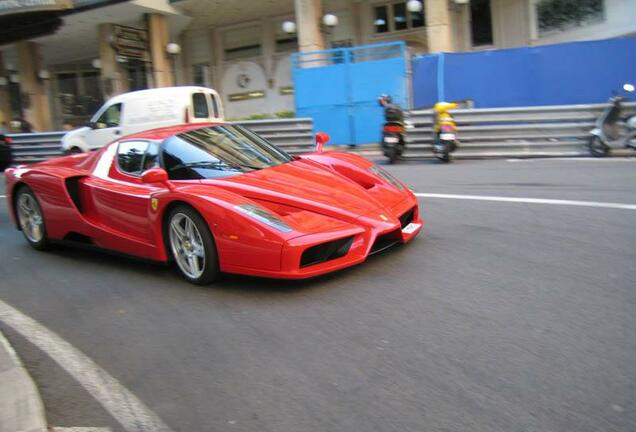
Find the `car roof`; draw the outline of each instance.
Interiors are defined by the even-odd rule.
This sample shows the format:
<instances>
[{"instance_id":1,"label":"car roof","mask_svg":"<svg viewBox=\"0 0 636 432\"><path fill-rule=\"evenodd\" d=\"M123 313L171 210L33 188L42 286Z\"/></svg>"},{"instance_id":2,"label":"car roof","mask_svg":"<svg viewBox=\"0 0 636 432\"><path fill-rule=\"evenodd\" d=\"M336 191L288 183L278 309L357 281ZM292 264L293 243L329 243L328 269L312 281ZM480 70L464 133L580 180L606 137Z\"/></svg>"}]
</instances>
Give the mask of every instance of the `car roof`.
<instances>
[{"instance_id":1,"label":"car roof","mask_svg":"<svg viewBox=\"0 0 636 432\"><path fill-rule=\"evenodd\" d=\"M177 125L148 130L123 137L120 141L134 139L159 140L163 140L169 137L180 133L202 128L206 127L223 125L226 123L213 122L215 123L193 123Z\"/></svg>"}]
</instances>

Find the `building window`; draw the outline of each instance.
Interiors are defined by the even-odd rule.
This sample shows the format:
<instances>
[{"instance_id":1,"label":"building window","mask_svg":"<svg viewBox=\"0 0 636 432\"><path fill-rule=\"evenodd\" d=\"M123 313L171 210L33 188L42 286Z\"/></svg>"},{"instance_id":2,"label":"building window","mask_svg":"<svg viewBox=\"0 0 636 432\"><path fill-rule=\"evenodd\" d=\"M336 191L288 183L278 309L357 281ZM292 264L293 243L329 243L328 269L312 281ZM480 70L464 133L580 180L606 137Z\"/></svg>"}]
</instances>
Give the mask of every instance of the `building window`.
<instances>
[{"instance_id":1,"label":"building window","mask_svg":"<svg viewBox=\"0 0 636 432\"><path fill-rule=\"evenodd\" d=\"M205 63L201 63L199 64L195 64L192 66L193 70L193 81L194 85L199 86L206 87L210 87L209 82L209 64Z\"/></svg>"},{"instance_id":2,"label":"building window","mask_svg":"<svg viewBox=\"0 0 636 432\"><path fill-rule=\"evenodd\" d=\"M604 20L604 4L603 0L578 0L573 7L571 0L540 0L536 5L538 28L540 35L556 31L562 31L570 29L600 22Z\"/></svg>"},{"instance_id":3,"label":"building window","mask_svg":"<svg viewBox=\"0 0 636 432\"><path fill-rule=\"evenodd\" d=\"M260 26L252 26L229 30L225 31L223 37L225 60L228 61L257 57L262 54L261 39L262 32Z\"/></svg>"},{"instance_id":4,"label":"building window","mask_svg":"<svg viewBox=\"0 0 636 432\"><path fill-rule=\"evenodd\" d=\"M407 2L391 2L386 4L377 5L373 7L373 23L376 34L402 31L425 26L425 20L424 9L419 12L409 12L406 5Z\"/></svg>"},{"instance_id":5,"label":"building window","mask_svg":"<svg viewBox=\"0 0 636 432\"><path fill-rule=\"evenodd\" d=\"M387 6L376 6L374 9L375 13L375 17L374 24L376 33L384 33L389 31L388 20L388 10Z\"/></svg>"},{"instance_id":6,"label":"building window","mask_svg":"<svg viewBox=\"0 0 636 432\"><path fill-rule=\"evenodd\" d=\"M490 0L471 0L470 5L471 28L472 44L474 47L490 45L493 45L493 37L492 20Z\"/></svg>"}]
</instances>

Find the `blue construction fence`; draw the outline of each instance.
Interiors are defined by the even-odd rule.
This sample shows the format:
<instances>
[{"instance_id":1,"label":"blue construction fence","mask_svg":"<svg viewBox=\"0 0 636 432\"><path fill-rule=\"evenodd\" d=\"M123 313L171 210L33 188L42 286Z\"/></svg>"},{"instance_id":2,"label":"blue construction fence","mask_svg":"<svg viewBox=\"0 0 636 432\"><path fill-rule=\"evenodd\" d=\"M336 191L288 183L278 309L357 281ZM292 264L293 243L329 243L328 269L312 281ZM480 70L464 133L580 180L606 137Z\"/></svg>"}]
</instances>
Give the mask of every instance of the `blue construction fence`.
<instances>
[{"instance_id":1,"label":"blue construction fence","mask_svg":"<svg viewBox=\"0 0 636 432\"><path fill-rule=\"evenodd\" d=\"M331 135L331 144L365 144L379 141L383 119L383 110L378 104L378 97L382 94L390 94L399 105L408 107L407 64L407 51L405 42L386 43L292 54L292 69L295 91L296 116L313 118L315 131L324 131Z\"/></svg>"},{"instance_id":2,"label":"blue construction fence","mask_svg":"<svg viewBox=\"0 0 636 432\"><path fill-rule=\"evenodd\" d=\"M412 59L413 82L413 108L429 108L438 101L471 101L474 107L479 108L600 103L606 101L613 91L621 91L624 82L636 83L636 38L628 37L605 40L578 42L532 47L465 53L442 53L416 57Z\"/></svg>"}]
</instances>

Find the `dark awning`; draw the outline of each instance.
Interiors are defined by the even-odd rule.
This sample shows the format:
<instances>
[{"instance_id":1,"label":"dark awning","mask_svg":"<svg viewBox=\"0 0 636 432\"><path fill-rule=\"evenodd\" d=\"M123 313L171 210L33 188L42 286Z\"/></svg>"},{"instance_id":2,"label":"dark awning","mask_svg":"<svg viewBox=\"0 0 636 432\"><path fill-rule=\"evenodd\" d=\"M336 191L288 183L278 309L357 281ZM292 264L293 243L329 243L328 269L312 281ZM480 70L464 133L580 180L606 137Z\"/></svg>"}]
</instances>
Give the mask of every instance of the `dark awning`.
<instances>
[{"instance_id":1,"label":"dark awning","mask_svg":"<svg viewBox=\"0 0 636 432\"><path fill-rule=\"evenodd\" d=\"M58 11L74 7L73 6L73 0L6 0L1 2L0 3L0 18L6 15L10 15L27 13L51 11Z\"/></svg>"}]
</instances>

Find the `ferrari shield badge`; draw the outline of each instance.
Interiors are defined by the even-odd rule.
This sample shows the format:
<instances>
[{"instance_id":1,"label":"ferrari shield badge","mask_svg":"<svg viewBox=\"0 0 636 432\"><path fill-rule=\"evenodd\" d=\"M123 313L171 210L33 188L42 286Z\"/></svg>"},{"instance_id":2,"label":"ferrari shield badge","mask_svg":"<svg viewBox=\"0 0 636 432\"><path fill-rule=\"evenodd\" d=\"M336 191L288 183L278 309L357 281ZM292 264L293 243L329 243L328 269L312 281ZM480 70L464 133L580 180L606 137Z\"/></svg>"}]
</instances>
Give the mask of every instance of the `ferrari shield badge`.
<instances>
[{"instance_id":1,"label":"ferrari shield badge","mask_svg":"<svg viewBox=\"0 0 636 432\"><path fill-rule=\"evenodd\" d=\"M153 211L156 211L158 208L158 199L156 198L152 198L151 201L151 207Z\"/></svg>"}]
</instances>

